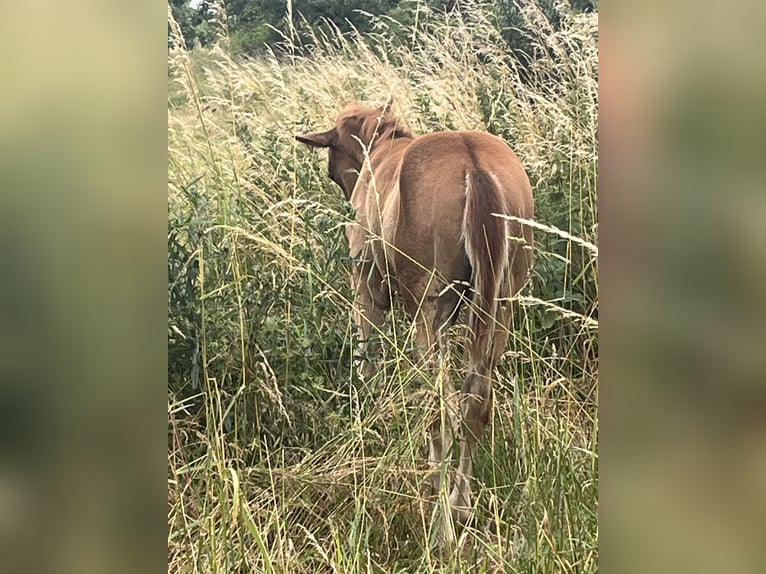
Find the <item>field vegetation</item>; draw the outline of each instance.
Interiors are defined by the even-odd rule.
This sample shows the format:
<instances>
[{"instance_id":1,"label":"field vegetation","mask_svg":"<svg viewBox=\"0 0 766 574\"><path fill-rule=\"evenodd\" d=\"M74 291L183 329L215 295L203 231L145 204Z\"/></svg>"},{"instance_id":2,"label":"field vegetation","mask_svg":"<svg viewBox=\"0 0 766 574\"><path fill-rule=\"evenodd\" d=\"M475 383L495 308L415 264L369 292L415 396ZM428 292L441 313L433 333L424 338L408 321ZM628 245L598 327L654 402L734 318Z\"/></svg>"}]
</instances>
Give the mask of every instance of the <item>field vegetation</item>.
<instances>
[{"instance_id":1,"label":"field vegetation","mask_svg":"<svg viewBox=\"0 0 766 574\"><path fill-rule=\"evenodd\" d=\"M250 58L233 52L224 5L217 8L211 45L187 49L175 20L169 15L168 97L168 561L172 572L354 573L359 572L597 572L598 557L597 12L581 13L564 0L542 9L538 0L515 0L525 53L510 48L489 6L470 0L441 11L414 2L407 24L386 16L368 16L364 34L339 29L329 21L307 22L291 6L278 43ZM355 371L356 336L351 320L350 266L344 228L354 215L327 174L326 153L303 148L292 135L330 127L336 113L348 102L382 105L392 95L394 112L417 134L446 129L483 129L505 138L523 162L532 181L536 203L535 268L522 294L514 331L496 376L494 416L481 445L475 472L476 512L454 548L440 548L432 518L434 500L428 488L426 426L435 401L435 384L412 359L410 333L401 313L393 313L383 341L384 356L374 377L362 381ZM461 377L461 327L456 326L452 361L456 382Z\"/></svg>"}]
</instances>

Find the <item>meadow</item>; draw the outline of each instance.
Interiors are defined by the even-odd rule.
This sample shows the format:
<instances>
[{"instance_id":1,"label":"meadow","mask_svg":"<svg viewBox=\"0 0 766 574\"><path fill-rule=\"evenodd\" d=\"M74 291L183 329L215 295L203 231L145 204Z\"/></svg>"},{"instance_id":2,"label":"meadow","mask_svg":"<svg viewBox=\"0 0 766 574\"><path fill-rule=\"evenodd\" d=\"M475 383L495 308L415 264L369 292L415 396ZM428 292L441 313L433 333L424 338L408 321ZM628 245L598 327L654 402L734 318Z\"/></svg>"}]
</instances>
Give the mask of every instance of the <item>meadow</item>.
<instances>
[{"instance_id":1,"label":"meadow","mask_svg":"<svg viewBox=\"0 0 766 574\"><path fill-rule=\"evenodd\" d=\"M423 10L411 28L403 31L393 20L373 17L372 34L342 36L325 23L307 40L288 33L280 49L252 59L233 57L224 25L215 48L168 49L168 564L170 572L354 573L359 572L597 572L598 566L598 274L597 146L598 88L597 13L574 14L567 2L555 3L561 20L554 27L534 0L517 0L525 24L520 31L534 48L534 58L522 63L506 47L484 4L467 1L446 16ZM327 178L326 154L298 145L293 134L330 127L336 113L348 102L382 105L393 96L393 110L417 135L444 129L487 130L504 138L522 160L532 183L536 201L535 264L529 284L520 293L515 327L495 380L495 411L475 462L476 513L453 549L438 546L428 482L426 427L435 402L434 383L413 360L411 334L401 312L394 310L383 338L384 357L374 378L361 380L355 370L356 336L351 319L350 265L344 227L354 217L339 188ZM461 326L455 326L452 362L456 382L461 378Z\"/></svg>"}]
</instances>

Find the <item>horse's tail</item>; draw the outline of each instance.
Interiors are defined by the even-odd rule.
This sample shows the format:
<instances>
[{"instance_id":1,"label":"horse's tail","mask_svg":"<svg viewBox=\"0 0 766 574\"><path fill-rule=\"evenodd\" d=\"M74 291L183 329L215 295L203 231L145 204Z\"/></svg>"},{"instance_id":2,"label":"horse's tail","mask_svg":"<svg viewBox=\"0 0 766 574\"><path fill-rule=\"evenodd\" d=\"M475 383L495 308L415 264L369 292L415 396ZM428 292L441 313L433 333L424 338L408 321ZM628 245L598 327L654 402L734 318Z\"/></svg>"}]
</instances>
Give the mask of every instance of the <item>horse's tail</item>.
<instances>
[{"instance_id":1,"label":"horse's tail","mask_svg":"<svg viewBox=\"0 0 766 574\"><path fill-rule=\"evenodd\" d=\"M468 347L470 362L476 367L492 354L496 324L497 299L504 287L503 293L508 290L509 272L508 232L506 220L493 214L507 214L508 208L499 188L490 174L480 169L466 175L465 188L466 199L463 223L463 231L466 253L472 268L472 285L474 293L469 312L468 324L471 331Z\"/></svg>"}]
</instances>

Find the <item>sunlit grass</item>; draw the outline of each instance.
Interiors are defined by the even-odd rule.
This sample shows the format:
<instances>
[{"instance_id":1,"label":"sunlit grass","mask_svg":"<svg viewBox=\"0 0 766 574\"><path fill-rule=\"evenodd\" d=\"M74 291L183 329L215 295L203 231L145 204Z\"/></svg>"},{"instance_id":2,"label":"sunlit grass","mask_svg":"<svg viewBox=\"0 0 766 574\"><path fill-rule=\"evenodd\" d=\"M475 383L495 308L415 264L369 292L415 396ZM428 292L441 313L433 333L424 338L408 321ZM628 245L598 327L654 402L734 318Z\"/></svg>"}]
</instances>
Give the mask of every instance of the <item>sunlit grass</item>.
<instances>
[{"instance_id":1,"label":"sunlit grass","mask_svg":"<svg viewBox=\"0 0 766 574\"><path fill-rule=\"evenodd\" d=\"M168 555L170 571L338 572L593 572L597 570L597 250L596 174L597 60L594 16L569 18L558 33L547 27L532 2L523 1L529 33L541 53L525 80L480 6L471 4L448 18L424 17L406 45L392 41L382 20L374 37L317 37L308 57L299 49L251 61L232 61L225 40L212 50L171 51L169 58L168 133L169 227ZM418 134L439 129L487 129L507 139L527 168L536 194L536 269L525 291L513 334L495 381L495 414L477 455L475 516L454 550L441 551L436 543L427 473L426 424L434 402L434 384L412 359L410 332L399 311L382 334L383 354L376 377L362 382L355 373L348 256L344 227L354 216L326 174L325 155L299 147L292 134L328 126L343 104L354 101L380 105L394 95L394 111ZM455 327L453 362L456 387L461 373L461 327Z\"/></svg>"}]
</instances>

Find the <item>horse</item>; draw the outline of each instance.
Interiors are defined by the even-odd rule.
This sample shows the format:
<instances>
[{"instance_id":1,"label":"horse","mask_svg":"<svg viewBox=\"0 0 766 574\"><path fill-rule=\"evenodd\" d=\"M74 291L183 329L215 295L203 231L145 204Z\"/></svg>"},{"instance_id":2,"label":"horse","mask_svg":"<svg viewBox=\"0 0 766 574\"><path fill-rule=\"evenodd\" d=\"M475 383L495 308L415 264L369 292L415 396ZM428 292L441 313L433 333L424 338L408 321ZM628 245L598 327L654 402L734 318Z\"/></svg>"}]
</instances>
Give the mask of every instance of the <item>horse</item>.
<instances>
[{"instance_id":1,"label":"horse","mask_svg":"<svg viewBox=\"0 0 766 574\"><path fill-rule=\"evenodd\" d=\"M447 350L446 332L457 320L464 302L470 300L468 307L467 375L462 384L460 396L462 427L458 468L448 501L453 521L463 525L469 520L472 502L471 481L475 451L492 414L492 374L506 347L515 306L512 299L526 282L532 262L533 230L512 217L532 220L534 207L531 185L519 158L501 138L479 131L442 131L415 137L392 113L390 103L376 109L354 104L343 109L330 130L294 136L300 143L329 150L329 175L356 211L355 221L345 228L352 260L353 317L362 347L368 351L372 331L381 329L394 297L399 297L413 325L415 342L425 357L437 357L440 366ZM444 455L451 453L457 408L441 414L429 426L429 463L432 469L444 468ZM445 472L433 472L432 487L439 493ZM446 396L455 396L449 376L443 378ZM362 374L368 376L371 371L369 363L362 365Z\"/></svg>"}]
</instances>

